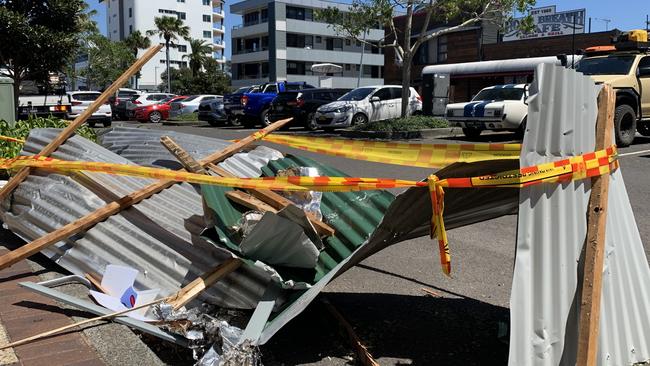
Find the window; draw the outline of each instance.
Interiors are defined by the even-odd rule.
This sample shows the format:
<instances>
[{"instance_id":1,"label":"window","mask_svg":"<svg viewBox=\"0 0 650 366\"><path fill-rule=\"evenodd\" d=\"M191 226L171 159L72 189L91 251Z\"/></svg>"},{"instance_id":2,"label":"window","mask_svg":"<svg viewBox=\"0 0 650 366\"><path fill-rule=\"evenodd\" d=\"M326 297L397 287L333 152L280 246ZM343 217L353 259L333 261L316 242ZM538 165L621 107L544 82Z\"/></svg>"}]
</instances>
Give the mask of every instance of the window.
<instances>
[{"instance_id":1,"label":"window","mask_svg":"<svg viewBox=\"0 0 650 366\"><path fill-rule=\"evenodd\" d=\"M209 6L210 4L210 0L203 0L202 3L204 6Z\"/></svg>"},{"instance_id":2,"label":"window","mask_svg":"<svg viewBox=\"0 0 650 366\"><path fill-rule=\"evenodd\" d=\"M361 47L361 42L357 40L356 42L356 46L359 47Z\"/></svg>"},{"instance_id":3,"label":"window","mask_svg":"<svg viewBox=\"0 0 650 366\"><path fill-rule=\"evenodd\" d=\"M286 8L286 17L290 19L305 20L305 10L304 8L288 6Z\"/></svg>"},{"instance_id":4,"label":"window","mask_svg":"<svg viewBox=\"0 0 650 366\"><path fill-rule=\"evenodd\" d=\"M131 25L129 25L129 34L132 34L133 30L133 26Z\"/></svg>"},{"instance_id":5,"label":"window","mask_svg":"<svg viewBox=\"0 0 650 366\"><path fill-rule=\"evenodd\" d=\"M184 12L177 12L177 15L179 19L184 20L186 19L186 13Z\"/></svg>"},{"instance_id":6,"label":"window","mask_svg":"<svg viewBox=\"0 0 650 366\"><path fill-rule=\"evenodd\" d=\"M287 47L294 47L298 48L313 47L313 36L309 35L305 35L289 33L286 36L287 43Z\"/></svg>"},{"instance_id":7,"label":"window","mask_svg":"<svg viewBox=\"0 0 650 366\"><path fill-rule=\"evenodd\" d=\"M211 22L211 16L209 15L204 15L206 14L202 15L203 22Z\"/></svg>"},{"instance_id":8,"label":"window","mask_svg":"<svg viewBox=\"0 0 650 366\"><path fill-rule=\"evenodd\" d=\"M269 63L267 62L263 62L261 66L262 70L262 77L267 77L269 72Z\"/></svg>"},{"instance_id":9,"label":"window","mask_svg":"<svg viewBox=\"0 0 650 366\"><path fill-rule=\"evenodd\" d=\"M360 71L360 66L358 63L356 66L356 71Z\"/></svg>"},{"instance_id":10,"label":"window","mask_svg":"<svg viewBox=\"0 0 650 366\"><path fill-rule=\"evenodd\" d=\"M277 92L277 88L275 84L269 84L264 90L263 92L266 93L275 93Z\"/></svg>"},{"instance_id":11,"label":"window","mask_svg":"<svg viewBox=\"0 0 650 366\"><path fill-rule=\"evenodd\" d=\"M256 12L245 14L243 18L243 22L244 26L254 25L259 23L259 14L256 10Z\"/></svg>"},{"instance_id":12,"label":"window","mask_svg":"<svg viewBox=\"0 0 650 366\"><path fill-rule=\"evenodd\" d=\"M645 78L650 77L650 56L645 56L639 63L638 67L639 71L639 75L640 77Z\"/></svg>"},{"instance_id":13,"label":"window","mask_svg":"<svg viewBox=\"0 0 650 366\"><path fill-rule=\"evenodd\" d=\"M212 32L210 31L203 31L203 38L211 38L212 34Z\"/></svg>"},{"instance_id":14,"label":"window","mask_svg":"<svg viewBox=\"0 0 650 366\"><path fill-rule=\"evenodd\" d=\"M177 0L178 3L185 3L185 0Z\"/></svg>"},{"instance_id":15,"label":"window","mask_svg":"<svg viewBox=\"0 0 650 366\"><path fill-rule=\"evenodd\" d=\"M320 44L321 42L322 44L322 37L320 36L316 36L315 38L315 42Z\"/></svg>"},{"instance_id":16,"label":"window","mask_svg":"<svg viewBox=\"0 0 650 366\"><path fill-rule=\"evenodd\" d=\"M326 41L326 49L329 50L335 50L337 49L342 50L343 44L343 40L338 38L327 38Z\"/></svg>"},{"instance_id":17,"label":"window","mask_svg":"<svg viewBox=\"0 0 650 366\"><path fill-rule=\"evenodd\" d=\"M133 13L132 8L129 8L128 11L128 17L131 18L132 18Z\"/></svg>"},{"instance_id":18,"label":"window","mask_svg":"<svg viewBox=\"0 0 650 366\"><path fill-rule=\"evenodd\" d=\"M416 52L414 56L414 64L419 65L427 65L429 62L428 53L429 55L429 45L430 41L428 41L421 44L421 45Z\"/></svg>"},{"instance_id":19,"label":"window","mask_svg":"<svg viewBox=\"0 0 650 366\"><path fill-rule=\"evenodd\" d=\"M437 53L438 57L437 62L439 63L446 62L447 60L447 36L439 36L437 40Z\"/></svg>"},{"instance_id":20,"label":"window","mask_svg":"<svg viewBox=\"0 0 650 366\"><path fill-rule=\"evenodd\" d=\"M402 88L400 87L392 87L388 89L390 89L391 99L399 99L401 98L401 94Z\"/></svg>"},{"instance_id":21,"label":"window","mask_svg":"<svg viewBox=\"0 0 650 366\"><path fill-rule=\"evenodd\" d=\"M345 42L346 46L350 46L351 45L351 41L350 39L346 39Z\"/></svg>"},{"instance_id":22,"label":"window","mask_svg":"<svg viewBox=\"0 0 650 366\"><path fill-rule=\"evenodd\" d=\"M390 88L382 88L380 89L374 93L373 97L378 97L380 101L382 101L392 99L391 92Z\"/></svg>"},{"instance_id":23,"label":"window","mask_svg":"<svg viewBox=\"0 0 650 366\"><path fill-rule=\"evenodd\" d=\"M305 75L305 62L289 61L287 63L287 74L300 75Z\"/></svg>"},{"instance_id":24,"label":"window","mask_svg":"<svg viewBox=\"0 0 650 366\"><path fill-rule=\"evenodd\" d=\"M261 22L263 23L268 21L268 10L269 9L265 8L261 10L260 15L261 13L260 19L261 17Z\"/></svg>"},{"instance_id":25,"label":"window","mask_svg":"<svg viewBox=\"0 0 650 366\"><path fill-rule=\"evenodd\" d=\"M313 10L308 8L303 11L305 11L304 20L309 21L313 21Z\"/></svg>"},{"instance_id":26,"label":"window","mask_svg":"<svg viewBox=\"0 0 650 366\"><path fill-rule=\"evenodd\" d=\"M346 71L350 71L351 69L351 65L349 64L345 64L345 69Z\"/></svg>"},{"instance_id":27,"label":"window","mask_svg":"<svg viewBox=\"0 0 650 366\"><path fill-rule=\"evenodd\" d=\"M178 51L181 52L187 52L187 45L178 45L177 48Z\"/></svg>"}]
</instances>

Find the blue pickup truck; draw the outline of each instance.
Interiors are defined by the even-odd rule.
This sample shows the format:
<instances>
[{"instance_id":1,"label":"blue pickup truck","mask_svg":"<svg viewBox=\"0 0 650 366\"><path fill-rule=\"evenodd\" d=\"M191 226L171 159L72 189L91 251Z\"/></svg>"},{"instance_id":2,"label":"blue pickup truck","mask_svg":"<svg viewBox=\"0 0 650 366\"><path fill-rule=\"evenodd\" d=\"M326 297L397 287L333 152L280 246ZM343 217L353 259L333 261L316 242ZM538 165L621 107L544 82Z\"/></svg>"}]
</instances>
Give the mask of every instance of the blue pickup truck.
<instances>
[{"instance_id":1,"label":"blue pickup truck","mask_svg":"<svg viewBox=\"0 0 650 366\"><path fill-rule=\"evenodd\" d=\"M304 82L289 82L283 81L264 84L254 89L250 92L243 93L239 98L240 104L243 108L242 115L244 124L249 127L252 127L259 124L263 126L267 126L272 123L268 115L271 103L279 92L294 91L313 88L315 87ZM228 97L226 96L224 100Z\"/></svg>"}]
</instances>

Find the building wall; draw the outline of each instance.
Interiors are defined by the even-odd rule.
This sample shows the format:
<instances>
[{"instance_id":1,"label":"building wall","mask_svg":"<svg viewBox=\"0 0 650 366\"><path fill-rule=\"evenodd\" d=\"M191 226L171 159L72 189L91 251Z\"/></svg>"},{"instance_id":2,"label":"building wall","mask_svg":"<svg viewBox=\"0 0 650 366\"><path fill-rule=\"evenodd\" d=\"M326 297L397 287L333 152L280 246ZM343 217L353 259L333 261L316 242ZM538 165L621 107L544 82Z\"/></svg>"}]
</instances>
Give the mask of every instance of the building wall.
<instances>
[{"instance_id":1,"label":"building wall","mask_svg":"<svg viewBox=\"0 0 650 366\"><path fill-rule=\"evenodd\" d=\"M537 39L502 42L484 46L483 54L485 60L492 60L529 57L548 56L552 56L560 54L573 54L572 41L573 37L569 35L567 36L550 37ZM578 34L575 37L575 50L578 50L593 46L611 44L611 39L614 34L613 31L605 32Z\"/></svg>"},{"instance_id":2,"label":"building wall","mask_svg":"<svg viewBox=\"0 0 650 366\"><path fill-rule=\"evenodd\" d=\"M184 13L183 23L190 27L190 37L204 40L215 49L213 55L220 62L225 63L224 48L220 41L225 40L223 21L222 3L218 0L209 0L205 6L203 0L186 0L182 2L175 0L103 0L107 8L107 20L108 38L115 41L124 39L132 32L137 30L144 34L149 30L155 29L154 17L169 16L175 16L179 13ZM165 68L165 53L164 49L142 68L138 88L154 90L161 81L161 75ZM192 51L187 41L181 39L174 42L181 47L170 48L170 55L171 66L177 68L181 65L187 65L187 59L182 57ZM152 44L164 43L164 40L155 35L149 37ZM139 57L146 51L140 50ZM208 16L204 20L204 15Z\"/></svg>"},{"instance_id":3,"label":"building wall","mask_svg":"<svg viewBox=\"0 0 650 366\"><path fill-rule=\"evenodd\" d=\"M287 16L287 6L309 9L316 9L331 6L347 9L347 5L328 1L310 0L289 0L266 2L255 0L247 0L231 5L231 13L243 15L244 25L235 27L231 33L233 46L232 66L233 86L240 86L269 81L291 80L296 81L305 80L315 85L319 85L319 78L310 71L311 65L318 63L333 63L344 67L342 72L331 75L331 85L338 87L356 87L358 72L363 71L361 85L375 85L383 83L383 71L384 57L377 48L367 47L363 57L364 69L360 68L362 46L351 40L346 40L335 32L328 24L312 20L295 19ZM383 37L383 29L373 29L367 37L367 41L377 41ZM327 50L328 37L340 39L341 49ZM288 37L300 39L299 46L294 43L288 43ZM266 11L269 19L263 20L261 13ZM258 21L246 20L249 14L254 20L257 15Z\"/></svg>"}]
</instances>

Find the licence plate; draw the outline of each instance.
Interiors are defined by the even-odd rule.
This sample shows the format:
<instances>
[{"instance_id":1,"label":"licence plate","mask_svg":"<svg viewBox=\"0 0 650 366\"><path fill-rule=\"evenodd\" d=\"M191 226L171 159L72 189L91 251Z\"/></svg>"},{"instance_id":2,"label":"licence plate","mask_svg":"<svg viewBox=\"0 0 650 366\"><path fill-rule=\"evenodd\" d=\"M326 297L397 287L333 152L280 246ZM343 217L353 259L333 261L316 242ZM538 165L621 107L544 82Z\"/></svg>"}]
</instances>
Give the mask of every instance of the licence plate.
<instances>
[{"instance_id":1,"label":"licence plate","mask_svg":"<svg viewBox=\"0 0 650 366\"><path fill-rule=\"evenodd\" d=\"M327 119L327 117L323 115L320 115L318 119L322 121Z\"/></svg>"}]
</instances>

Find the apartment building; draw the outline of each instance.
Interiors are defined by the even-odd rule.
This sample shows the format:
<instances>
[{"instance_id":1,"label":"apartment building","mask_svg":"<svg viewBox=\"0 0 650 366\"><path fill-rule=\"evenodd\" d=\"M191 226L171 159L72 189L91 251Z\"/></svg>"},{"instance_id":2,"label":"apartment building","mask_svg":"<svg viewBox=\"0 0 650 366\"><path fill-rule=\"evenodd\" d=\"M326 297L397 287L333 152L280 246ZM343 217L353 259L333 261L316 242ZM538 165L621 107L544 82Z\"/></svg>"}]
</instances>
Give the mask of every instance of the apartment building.
<instances>
[{"instance_id":1,"label":"apartment building","mask_svg":"<svg viewBox=\"0 0 650 366\"><path fill-rule=\"evenodd\" d=\"M185 25L190 26L190 38L202 39L212 46L214 58L223 65L226 61L225 54L225 31L224 22L225 14L222 0L99 0L107 5L107 20L108 38L115 41L122 40L138 29L143 35L149 30L155 29L154 17L169 16L175 16L183 20ZM164 49L142 68L138 88L151 90L156 89L161 80L161 75L165 68L165 54ZM188 59L182 57L191 52L188 42L182 39L170 50L170 65L173 67L188 66ZM156 35L150 37L152 44L165 42Z\"/></svg>"},{"instance_id":2,"label":"apartment building","mask_svg":"<svg viewBox=\"0 0 650 366\"><path fill-rule=\"evenodd\" d=\"M383 85L383 70L384 60L383 49L342 37L334 31L331 26L315 19L315 10L330 7L336 7L344 11L349 10L349 5L330 1L316 0L246 0L230 5L230 13L242 15L242 24L234 27L231 32L232 42L232 84L236 87L272 81L305 81L316 86L320 85L344 88L356 88L357 78L361 74L360 85ZM341 72L325 75L320 75L311 71L311 65L321 63L332 63L343 67ZM366 35L366 42L376 43L384 37L384 30L379 26Z\"/></svg>"}]
</instances>

